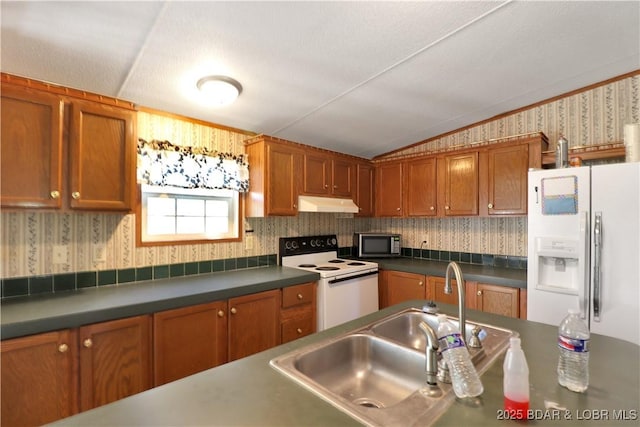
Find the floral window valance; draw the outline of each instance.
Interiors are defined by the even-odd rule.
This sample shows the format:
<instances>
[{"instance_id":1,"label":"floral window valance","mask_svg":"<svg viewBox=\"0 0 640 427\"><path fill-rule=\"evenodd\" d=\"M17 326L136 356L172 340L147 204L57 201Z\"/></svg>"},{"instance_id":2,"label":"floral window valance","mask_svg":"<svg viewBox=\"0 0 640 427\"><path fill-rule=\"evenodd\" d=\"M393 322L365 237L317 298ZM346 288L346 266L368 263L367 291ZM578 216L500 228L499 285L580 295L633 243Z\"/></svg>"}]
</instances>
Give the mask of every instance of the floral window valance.
<instances>
[{"instance_id":1,"label":"floral window valance","mask_svg":"<svg viewBox=\"0 0 640 427\"><path fill-rule=\"evenodd\" d=\"M138 157L137 172L138 182L145 184L157 186L170 186L186 188L230 189L240 192L247 192L249 187L249 174L245 156L228 153L212 152L203 147L177 146L168 141L153 140L149 142L139 138L137 149Z\"/></svg>"}]
</instances>

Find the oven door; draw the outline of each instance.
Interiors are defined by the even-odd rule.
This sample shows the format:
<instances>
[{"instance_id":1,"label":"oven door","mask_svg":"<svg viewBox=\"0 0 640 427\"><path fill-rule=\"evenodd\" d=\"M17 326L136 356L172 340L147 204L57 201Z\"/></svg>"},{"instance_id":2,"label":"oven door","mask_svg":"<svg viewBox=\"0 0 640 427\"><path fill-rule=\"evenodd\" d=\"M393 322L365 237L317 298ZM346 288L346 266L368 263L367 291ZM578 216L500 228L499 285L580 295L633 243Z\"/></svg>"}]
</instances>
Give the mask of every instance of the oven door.
<instances>
[{"instance_id":1,"label":"oven door","mask_svg":"<svg viewBox=\"0 0 640 427\"><path fill-rule=\"evenodd\" d=\"M378 270L372 271L356 272L348 276L329 277L320 279L318 287L318 300L317 323L319 331L353 320L378 310Z\"/></svg>"}]
</instances>

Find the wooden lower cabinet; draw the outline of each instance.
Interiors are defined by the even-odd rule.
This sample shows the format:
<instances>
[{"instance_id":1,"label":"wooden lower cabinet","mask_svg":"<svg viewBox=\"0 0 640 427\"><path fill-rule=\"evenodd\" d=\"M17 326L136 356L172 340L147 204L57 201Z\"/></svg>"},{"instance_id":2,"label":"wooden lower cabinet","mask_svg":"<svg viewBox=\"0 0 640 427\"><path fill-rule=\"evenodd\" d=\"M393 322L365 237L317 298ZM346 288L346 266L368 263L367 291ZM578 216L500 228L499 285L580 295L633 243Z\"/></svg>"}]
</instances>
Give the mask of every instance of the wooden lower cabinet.
<instances>
[{"instance_id":1,"label":"wooden lower cabinet","mask_svg":"<svg viewBox=\"0 0 640 427\"><path fill-rule=\"evenodd\" d=\"M481 311L515 318L519 318L519 289L515 288L478 283L476 289L475 308Z\"/></svg>"},{"instance_id":2,"label":"wooden lower cabinet","mask_svg":"<svg viewBox=\"0 0 640 427\"><path fill-rule=\"evenodd\" d=\"M379 276L379 304L381 309L390 306L406 301L417 299L427 299L426 288L426 278L424 275L412 273L388 270L381 270Z\"/></svg>"},{"instance_id":3,"label":"wooden lower cabinet","mask_svg":"<svg viewBox=\"0 0 640 427\"><path fill-rule=\"evenodd\" d=\"M428 298L437 302L445 303L457 306L458 304L458 287L455 279L451 280L452 293L447 295L444 291L445 285L445 278L441 277L435 277L431 276L427 278L428 286L428 290L427 292ZM468 308L475 308L474 301L475 292L474 291L473 282L465 281L465 306Z\"/></svg>"},{"instance_id":4,"label":"wooden lower cabinet","mask_svg":"<svg viewBox=\"0 0 640 427\"><path fill-rule=\"evenodd\" d=\"M229 299L229 327L228 338L229 362L279 345L281 341L280 316L280 308L281 302L280 289L278 289Z\"/></svg>"},{"instance_id":5,"label":"wooden lower cabinet","mask_svg":"<svg viewBox=\"0 0 640 427\"><path fill-rule=\"evenodd\" d=\"M228 326L227 301L217 301L211 303L203 304L159 312L153 315L154 380L154 386L158 386L219 365L227 362L228 358L227 336Z\"/></svg>"},{"instance_id":6,"label":"wooden lower cabinet","mask_svg":"<svg viewBox=\"0 0 640 427\"><path fill-rule=\"evenodd\" d=\"M152 387L151 316L145 315L83 326L79 330L80 411L84 411L115 401L143 391Z\"/></svg>"},{"instance_id":7,"label":"wooden lower cabinet","mask_svg":"<svg viewBox=\"0 0 640 427\"><path fill-rule=\"evenodd\" d=\"M292 341L315 332L317 327L316 322L316 282L311 282L305 284L293 286L282 289L282 302L280 315L281 329L281 342L284 343Z\"/></svg>"},{"instance_id":8,"label":"wooden lower cabinet","mask_svg":"<svg viewBox=\"0 0 640 427\"><path fill-rule=\"evenodd\" d=\"M0 382L1 392L0 423L3 427L16 426L33 426L45 424L75 414L78 408L77 391L77 330L63 330L1 341L1 377Z\"/></svg>"}]
</instances>

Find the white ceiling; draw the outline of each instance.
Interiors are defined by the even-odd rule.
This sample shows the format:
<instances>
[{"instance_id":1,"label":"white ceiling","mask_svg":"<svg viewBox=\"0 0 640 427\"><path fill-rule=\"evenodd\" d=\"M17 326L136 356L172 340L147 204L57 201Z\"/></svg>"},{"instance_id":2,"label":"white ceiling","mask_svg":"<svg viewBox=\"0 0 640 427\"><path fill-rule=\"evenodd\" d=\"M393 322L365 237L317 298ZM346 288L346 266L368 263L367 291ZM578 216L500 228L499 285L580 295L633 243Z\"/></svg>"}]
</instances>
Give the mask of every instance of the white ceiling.
<instances>
[{"instance_id":1,"label":"white ceiling","mask_svg":"<svg viewBox=\"0 0 640 427\"><path fill-rule=\"evenodd\" d=\"M133 101L139 105L368 158L558 95L640 68L640 1L604 2L561 1L538 2L520 1L327 2L92 2L14 2L1 1L1 71ZM214 109L197 99L195 84L202 75L226 74L240 81L244 91L233 105Z\"/></svg>"}]
</instances>

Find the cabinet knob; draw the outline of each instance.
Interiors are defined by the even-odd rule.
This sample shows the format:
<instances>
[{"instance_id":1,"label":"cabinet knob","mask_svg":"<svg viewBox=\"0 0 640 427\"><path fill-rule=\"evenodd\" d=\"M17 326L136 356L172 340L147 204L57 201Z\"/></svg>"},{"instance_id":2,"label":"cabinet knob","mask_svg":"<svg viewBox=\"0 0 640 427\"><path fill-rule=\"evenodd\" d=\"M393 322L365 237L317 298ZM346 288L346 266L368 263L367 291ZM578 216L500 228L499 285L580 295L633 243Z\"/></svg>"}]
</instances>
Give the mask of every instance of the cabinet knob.
<instances>
[{"instance_id":1,"label":"cabinet knob","mask_svg":"<svg viewBox=\"0 0 640 427\"><path fill-rule=\"evenodd\" d=\"M395 211L399 211L402 209L399 207L395 209L397 210Z\"/></svg>"},{"instance_id":2,"label":"cabinet knob","mask_svg":"<svg viewBox=\"0 0 640 427\"><path fill-rule=\"evenodd\" d=\"M294 203L293 206L293 208L297 208L297 204Z\"/></svg>"},{"instance_id":3,"label":"cabinet knob","mask_svg":"<svg viewBox=\"0 0 640 427\"><path fill-rule=\"evenodd\" d=\"M297 299L300 300L304 299L303 298L303 295L299 293L297 295Z\"/></svg>"},{"instance_id":4,"label":"cabinet knob","mask_svg":"<svg viewBox=\"0 0 640 427\"><path fill-rule=\"evenodd\" d=\"M418 284L419 286L423 286L423 281L419 281Z\"/></svg>"},{"instance_id":5,"label":"cabinet knob","mask_svg":"<svg viewBox=\"0 0 640 427\"><path fill-rule=\"evenodd\" d=\"M435 208L436 207L432 206L430 208L431 211L435 210Z\"/></svg>"},{"instance_id":6,"label":"cabinet knob","mask_svg":"<svg viewBox=\"0 0 640 427\"><path fill-rule=\"evenodd\" d=\"M336 189L339 187L336 185L334 185L333 188Z\"/></svg>"},{"instance_id":7,"label":"cabinet knob","mask_svg":"<svg viewBox=\"0 0 640 427\"><path fill-rule=\"evenodd\" d=\"M327 184L324 184L324 187L325 189L329 187L328 186Z\"/></svg>"},{"instance_id":8,"label":"cabinet knob","mask_svg":"<svg viewBox=\"0 0 640 427\"><path fill-rule=\"evenodd\" d=\"M476 296L482 296L482 291L480 290L478 290L476 294L478 295Z\"/></svg>"},{"instance_id":9,"label":"cabinet knob","mask_svg":"<svg viewBox=\"0 0 640 427\"><path fill-rule=\"evenodd\" d=\"M489 203L488 206L489 209L493 209L493 204L491 203Z\"/></svg>"},{"instance_id":10,"label":"cabinet knob","mask_svg":"<svg viewBox=\"0 0 640 427\"><path fill-rule=\"evenodd\" d=\"M237 310L234 306L233 309L232 307L230 311L231 313L232 314L236 314L237 312Z\"/></svg>"},{"instance_id":11,"label":"cabinet knob","mask_svg":"<svg viewBox=\"0 0 640 427\"><path fill-rule=\"evenodd\" d=\"M64 353L68 351L69 348L67 344L62 344L58 346L58 350L60 353Z\"/></svg>"},{"instance_id":12,"label":"cabinet knob","mask_svg":"<svg viewBox=\"0 0 640 427\"><path fill-rule=\"evenodd\" d=\"M297 330L296 330L298 334L301 334L302 333L302 329L301 328L297 328Z\"/></svg>"},{"instance_id":13,"label":"cabinet knob","mask_svg":"<svg viewBox=\"0 0 640 427\"><path fill-rule=\"evenodd\" d=\"M76 200L80 198L80 193L76 191L77 192L72 192L72 198Z\"/></svg>"},{"instance_id":14,"label":"cabinet knob","mask_svg":"<svg viewBox=\"0 0 640 427\"><path fill-rule=\"evenodd\" d=\"M449 206L445 206L444 208L445 210L449 210L451 208Z\"/></svg>"},{"instance_id":15,"label":"cabinet knob","mask_svg":"<svg viewBox=\"0 0 640 427\"><path fill-rule=\"evenodd\" d=\"M60 196L60 192L56 190L54 190L50 192L50 197L53 199L58 199Z\"/></svg>"},{"instance_id":16,"label":"cabinet knob","mask_svg":"<svg viewBox=\"0 0 640 427\"><path fill-rule=\"evenodd\" d=\"M91 339L89 338L88 338L83 341L83 345L85 348L89 348L92 347L93 343Z\"/></svg>"},{"instance_id":17,"label":"cabinet knob","mask_svg":"<svg viewBox=\"0 0 640 427\"><path fill-rule=\"evenodd\" d=\"M217 314L220 318L224 317L224 312L223 310L219 310Z\"/></svg>"}]
</instances>

